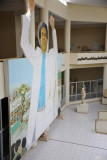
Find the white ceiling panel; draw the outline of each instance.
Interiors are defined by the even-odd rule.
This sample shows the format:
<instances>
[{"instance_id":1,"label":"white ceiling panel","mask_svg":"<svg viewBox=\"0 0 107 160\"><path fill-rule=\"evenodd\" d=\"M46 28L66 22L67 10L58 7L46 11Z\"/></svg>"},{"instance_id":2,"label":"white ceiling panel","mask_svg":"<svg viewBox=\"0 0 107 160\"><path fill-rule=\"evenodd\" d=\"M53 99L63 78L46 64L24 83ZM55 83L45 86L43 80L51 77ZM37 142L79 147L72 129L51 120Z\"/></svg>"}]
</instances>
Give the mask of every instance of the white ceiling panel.
<instances>
[{"instance_id":1,"label":"white ceiling panel","mask_svg":"<svg viewBox=\"0 0 107 160\"><path fill-rule=\"evenodd\" d=\"M65 0L68 2L72 4L86 5L91 6L96 6L107 7L107 0Z\"/></svg>"}]
</instances>

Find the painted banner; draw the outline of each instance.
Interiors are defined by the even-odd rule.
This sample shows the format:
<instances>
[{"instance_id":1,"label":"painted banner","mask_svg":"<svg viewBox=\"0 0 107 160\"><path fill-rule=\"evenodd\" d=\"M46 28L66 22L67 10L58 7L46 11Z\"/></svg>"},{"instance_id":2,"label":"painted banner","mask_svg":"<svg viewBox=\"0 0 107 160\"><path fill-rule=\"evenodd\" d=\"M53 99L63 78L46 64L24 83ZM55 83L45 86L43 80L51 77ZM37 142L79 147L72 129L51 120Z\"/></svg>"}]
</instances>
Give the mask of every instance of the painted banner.
<instances>
[{"instance_id":1,"label":"painted banner","mask_svg":"<svg viewBox=\"0 0 107 160\"><path fill-rule=\"evenodd\" d=\"M22 27L21 46L23 50L24 54L26 58L24 59L8 60L8 64L9 86L9 91L10 115L11 137L11 154L12 160L16 160L18 156L22 157L25 153L37 140L44 132L58 115L58 108L60 107L61 103L61 55L58 55L57 48L57 39L56 32L54 24L54 17L50 15L50 23L52 30L53 48L48 51L47 49L48 35L48 31L47 26L43 21L39 25L39 30L38 39L41 45L35 49L32 46L29 41L30 25L30 13L28 9L27 14L22 16ZM59 97L59 102L58 100Z\"/></svg>"},{"instance_id":2,"label":"painted banner","mask_svg":"<svg viewBox=\"0 0 107 160\"><path fill-rule=\"evenodd\" d=\"M11 160L16 160L17 157L23 157L27 150L27 136L28 122L29 118L30 104L32 88L32 82L33 70L31 65L28 61L27 59L19 59L15 60L10 60L8 61L9 79L9 93L10 117L11 143Z\"/></svg>"},{"instance_id":3,"label":"painted banner","mask_svg":"<svg viewBox=\"0 0 107 160\"><path fill-rule=\"evenodd\" d=\"M32 66L29 62L27 58L11 60L8 60L8 67L9 83L9 101L10 115L11 143L11 160L16 160L17 156L22 157L31 146L40 136L56 117L58 114L58 108L60 107L61 103L61 54L58 54L57 61L57 70L56 74L59 76L56 76L58 81L58 88L57 85L57 80L56 82L56 86L53 85L53 80L55 80L54 75L54 74L51 75L50 82L48 86L49 88L49 98L46 102L46 106L43 110L38 112L36 104L35 105L36 119L32 117L32 123L34 123L34 119L36 120L35 125L33 129L33 134L31 144L30 146L27 140L29 135L28 132L29 125L33 125L29 123L30 112L31 110L32 87L33 73L34 71ZM51 69L55 69L52 65ZM55 65L56 67L56 63L55 61Z\"/></svg>"}]
</instances>

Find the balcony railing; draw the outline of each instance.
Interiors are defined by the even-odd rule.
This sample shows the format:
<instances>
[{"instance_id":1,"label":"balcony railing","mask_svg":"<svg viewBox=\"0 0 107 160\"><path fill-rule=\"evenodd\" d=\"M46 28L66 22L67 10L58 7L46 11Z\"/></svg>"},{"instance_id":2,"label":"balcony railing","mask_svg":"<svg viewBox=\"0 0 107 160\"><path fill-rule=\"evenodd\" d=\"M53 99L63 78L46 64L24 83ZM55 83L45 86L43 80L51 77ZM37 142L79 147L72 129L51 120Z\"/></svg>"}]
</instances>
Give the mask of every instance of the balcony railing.
<instances>
[{"instance_id":1,"label":"balcony railing","mask_svg":"<svg viewBox=\"0 0 107 160\"><path fill-rule=\"evenodd\" d=\"M83 53L84 52L80 53L71 53L70 56L70 63L69 61L70 65L75 64L94 64L107 63L107 52L93 52L89 53L87 52Z\"/></svg>"},{"instance_id":2,"label":"balcony railing","mask_svg":"<svg viewBox=\"0 0 107 160\"><path fill-rule=\"evenodd\" d=\"M91 99L101 97L103 96L103 79L99 79L97 80L82 81L74 82L70 82L70 92L69 101L75 101L80 100L82 99L81 90L84 86L85 87L86 93L86 98L84 99Z\"/></svg>"}]
</instances>

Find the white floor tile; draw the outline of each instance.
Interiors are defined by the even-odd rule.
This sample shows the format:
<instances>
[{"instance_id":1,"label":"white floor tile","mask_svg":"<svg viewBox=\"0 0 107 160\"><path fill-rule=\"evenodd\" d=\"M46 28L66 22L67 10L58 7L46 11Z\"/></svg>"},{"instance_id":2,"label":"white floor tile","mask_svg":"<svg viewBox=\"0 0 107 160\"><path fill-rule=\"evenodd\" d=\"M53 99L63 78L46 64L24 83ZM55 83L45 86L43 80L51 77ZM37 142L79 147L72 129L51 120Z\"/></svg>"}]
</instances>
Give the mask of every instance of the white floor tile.
<instances>
[{"instance_id":1,"label":"white floor tile","mask_svg":"<svg viewBox=\"0 0 107 160\"><path fill-rule=\"evenodd\" d=\"M97 119L98 115L98 110L103 110L107 109L107 105L102 105L98 100L97 102L89 103L89 112L88 114L84 114L78 113L76 111L77 105L74 105L67 108L63 111L64 119L65 120L60 120L56 119L50 127L50 131L51 139L49 142L38 142L37 148L30 150L25 156L23 160L107 160L107 135L95 133L95 119Z\"/></svg>"},{"instance_id":2,"label":"white floor tile","mask_svg":"<svg viewBox=\"0 0 107 160\"><path fill-rule=\"evenodd\" d=\"M64 120L58 120L58 119L51 125L50 130L51 139L59 140L69 142L86 145L95 147L107 149L107 135L105 134L100 134L95 132L95 119L99 118L98 117L98 112L99 110L103 110L107 109L107 105L101 105L101 104L98 100L97 102L89 103L89 113L87 114L77 113L76 111L77 105L72 106L65 109L63 113L64 117Z\"/></svg>"}]
</instances>

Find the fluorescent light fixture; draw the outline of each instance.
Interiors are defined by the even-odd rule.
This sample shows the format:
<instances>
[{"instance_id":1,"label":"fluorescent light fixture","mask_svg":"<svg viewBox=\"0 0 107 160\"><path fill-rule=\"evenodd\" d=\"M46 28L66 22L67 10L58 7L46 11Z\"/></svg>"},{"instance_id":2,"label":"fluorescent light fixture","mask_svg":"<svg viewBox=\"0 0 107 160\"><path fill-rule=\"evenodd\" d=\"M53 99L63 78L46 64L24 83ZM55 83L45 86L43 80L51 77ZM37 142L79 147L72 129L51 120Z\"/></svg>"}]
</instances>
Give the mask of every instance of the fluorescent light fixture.
<instances>
[{"instance_id":1,"label":"fluorescent light fixture","mask_svg":"<svg viewBox=\"0 0 107 160\"><path fill-rule=\"evenodd\" d=\"M58 0L65 5L66 7L67 5L67 1L65 0Z\"/></svg>"}]
</instances>

